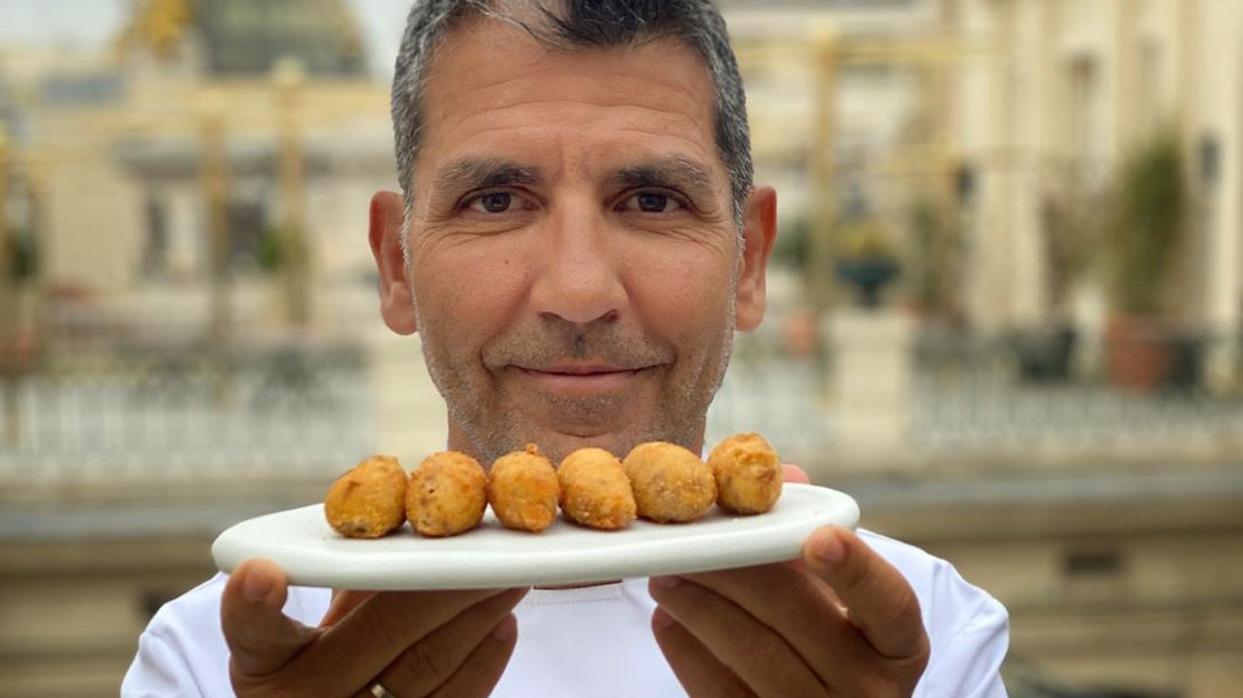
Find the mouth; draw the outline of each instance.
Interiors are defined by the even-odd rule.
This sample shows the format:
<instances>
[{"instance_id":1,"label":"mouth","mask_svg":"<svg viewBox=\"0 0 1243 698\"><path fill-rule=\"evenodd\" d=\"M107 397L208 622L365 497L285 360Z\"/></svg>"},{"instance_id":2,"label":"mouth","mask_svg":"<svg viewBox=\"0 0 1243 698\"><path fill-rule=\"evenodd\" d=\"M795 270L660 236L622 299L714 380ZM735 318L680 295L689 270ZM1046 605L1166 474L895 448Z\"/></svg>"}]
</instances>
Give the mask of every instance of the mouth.
<instances>
[{"instance_id":1,"label":"mouth","mask_svg":"<svg viewBox=\"0 0 1243 698\"><path fill-rule=\"evenodd\" d=\"M524 380L534 384L538 390L565 398L588 398L617 392L628 388L656 367L629 368L600 364L562 364L545 367L535 368L512 366L516 373Z\"/></svg>"}]
</instances>

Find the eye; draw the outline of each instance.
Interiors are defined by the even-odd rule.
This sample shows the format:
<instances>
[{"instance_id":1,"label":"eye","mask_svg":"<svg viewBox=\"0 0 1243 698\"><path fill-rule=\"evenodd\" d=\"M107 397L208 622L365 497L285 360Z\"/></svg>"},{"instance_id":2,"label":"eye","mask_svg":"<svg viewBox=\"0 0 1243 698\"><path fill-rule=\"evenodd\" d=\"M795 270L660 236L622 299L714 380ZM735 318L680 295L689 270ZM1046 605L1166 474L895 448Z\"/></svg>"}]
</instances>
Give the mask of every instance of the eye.
<instances>
[{"instance_id":1,"label":"eye","mask_svg":"<svg viewBox=\"0 0 1243 698\"><path fill-rule=\"evenodd\" d=\"M514 195L508 192L491 192L475 197L467 202L467 208L476 212L488 214L498 214L506 212L510 209L513 203Z\"/></svg>"},{"instance_id":2,"label":"eye","mask_svg":"<svg viewBox=\"0 0 1243 698\"><path fill-rule=\"evenodd\" d=\"M629 211L637 211L645 213L668 213L683 208L682 204L672 196L658 192L640 192L628 198L622 205L621 209Z\"/></svg>"}]
</instances>

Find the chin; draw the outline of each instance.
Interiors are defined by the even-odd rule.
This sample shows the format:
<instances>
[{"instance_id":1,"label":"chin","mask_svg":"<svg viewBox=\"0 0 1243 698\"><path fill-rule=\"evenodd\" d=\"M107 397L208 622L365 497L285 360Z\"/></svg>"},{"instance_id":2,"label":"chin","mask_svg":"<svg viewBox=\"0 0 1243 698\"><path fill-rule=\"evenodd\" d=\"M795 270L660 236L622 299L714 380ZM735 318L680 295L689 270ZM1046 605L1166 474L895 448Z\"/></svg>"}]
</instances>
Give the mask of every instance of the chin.
<instances>
[{"instance_id":1,"label":"chin","mask_svg":"<svg viewBox=\"0 0 1243 698\"><path fill-rule=\"evenodd\" d=\"M617 449L626 442L622 434L612 433L603 433L591 435L583 435L571 433L549 432L544 432L535 442L546 456L555 463L558 463L568 455L578 449L591 447L604 449L622 457L625 453L617 454Z\"/></svg>"},{"instance_id":2,"label":"chin","mask_svg":"<svg viewBox=\"0 0 1243 698\"><path fill-rule=\"evenodd\" d=\"M555 463L559 463L561 459L578 449L591 447L603 449L612 453L620 459L625 457L631 449L640 444L651 441L668 441L692 448L694 440L680 435L659 432L655 430L623 430L593 434L554 432L546 432L541 441L535 441L543 452Z\"/></svg>"},{"instance_id":3,"label":"chin","mask_svg":"<svg viewBox=\"0 0 1243 698\"><path fill-rule=\"evenodd\" d=\"M523 449L527 443L535 443L544 455L556 464L575 450L591 447L604 449L623 459L635 445L651 441L666 441L679 444L694 451L698 450L703 427L702 423L656 416L645 419L626 419L617 410L607 417L594 415L590 418L568 419L563 415L520 415L514 410L509 414L520 419L469 422L464 432L486 466L504 454Z\"/></svg>"}]
</instances>

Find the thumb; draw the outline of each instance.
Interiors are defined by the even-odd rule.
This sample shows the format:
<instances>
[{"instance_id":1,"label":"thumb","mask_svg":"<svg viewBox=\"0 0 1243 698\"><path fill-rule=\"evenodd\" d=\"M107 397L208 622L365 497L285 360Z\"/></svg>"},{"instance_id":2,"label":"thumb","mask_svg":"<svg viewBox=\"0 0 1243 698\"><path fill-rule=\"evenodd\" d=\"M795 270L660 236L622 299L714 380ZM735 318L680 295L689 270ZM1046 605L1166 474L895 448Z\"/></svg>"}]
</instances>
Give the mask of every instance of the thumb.
<instances>
[{"instance_id":1,"label":"thumb","mask_svg":"<svg viewBox=\"0 0 1243 698\"><path fill-rule=\"evenodd\" d=\"M244 562L235 569L227 583L222 597L221 610L222 629L231 654L231 672L236 676L256 677L270 674L283 666L315 638L315 631L286 617L282 612L287 595L287 581L281 569L269 560L254 559Z\"/></svg>"},{"instance_id":2,"label":"thumb","mask_svg":"<svg viewBox=\"0 0 1243 698\"><path fill-rule=\"evenodd\" d=\"M806 472L798 466L791 464L783 464L783 473L784 481L788 482L806 484L810 484L810 478Z\"/></svg>"}]
</instances>

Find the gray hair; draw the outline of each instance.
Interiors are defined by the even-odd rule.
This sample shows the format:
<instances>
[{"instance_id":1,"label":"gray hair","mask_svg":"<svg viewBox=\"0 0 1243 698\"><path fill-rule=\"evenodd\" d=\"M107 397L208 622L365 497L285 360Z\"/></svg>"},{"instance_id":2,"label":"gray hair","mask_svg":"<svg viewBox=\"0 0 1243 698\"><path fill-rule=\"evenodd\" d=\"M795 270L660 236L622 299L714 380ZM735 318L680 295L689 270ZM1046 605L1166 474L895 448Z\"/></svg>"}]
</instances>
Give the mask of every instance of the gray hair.
<instances>
[{"instance_id":1,"label":"gray hair","mask_svg":"<svg viewBox=\"0 0 1243 698\"><path fill-rule=\"evenodd\" d=\"M421 139L423 89L433 52L455 23L470 17L492 17L519 27L544 44L565 49L632 45L645 40L668 37L680 39L698 51L705 60L715 86L715 127L718 152L730 176L734 221L741 230L744 207L753 185L753 167L744 91L735 56L729 42L725 21L710 0L467 0L417 0L410 12L395 69L391 103L398 173L404 196L407 224L413 207L413 170ZM540 27L523 20L515 9L535 10L534 16L543 19Z\"/></svg>"}]
</instances>

